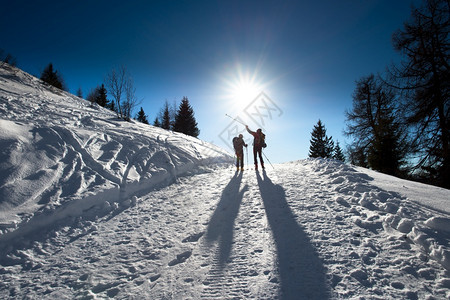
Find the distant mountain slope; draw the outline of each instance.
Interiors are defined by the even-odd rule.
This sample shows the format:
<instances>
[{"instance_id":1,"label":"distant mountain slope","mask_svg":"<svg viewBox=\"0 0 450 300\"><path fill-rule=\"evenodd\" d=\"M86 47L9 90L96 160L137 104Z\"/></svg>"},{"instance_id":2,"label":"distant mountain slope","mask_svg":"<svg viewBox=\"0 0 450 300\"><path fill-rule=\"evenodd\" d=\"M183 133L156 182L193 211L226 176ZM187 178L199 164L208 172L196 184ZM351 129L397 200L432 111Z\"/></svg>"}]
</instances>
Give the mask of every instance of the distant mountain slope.
<instances>
[{"instance_id":1,"label":"distant mountain slope","mask_svg":"<svg viewBox=\"0 0 450 300\"><path fill-rule=\"evenodd\" d=\"M0 68L0 164L0 229L8 231L19 223L30 218L37 212L41 213L81 199L90 198L90 203L105 197L112 203L149 189L172 182L179 176L194 171L200 166L212 163L230 162L231 158L227 152L218 147L195 138L136 122L128 122L118 119L114 112L90 103L71 94L47 85L40 80L16 68L5 65Z\"/></svg>"}]
</instances>

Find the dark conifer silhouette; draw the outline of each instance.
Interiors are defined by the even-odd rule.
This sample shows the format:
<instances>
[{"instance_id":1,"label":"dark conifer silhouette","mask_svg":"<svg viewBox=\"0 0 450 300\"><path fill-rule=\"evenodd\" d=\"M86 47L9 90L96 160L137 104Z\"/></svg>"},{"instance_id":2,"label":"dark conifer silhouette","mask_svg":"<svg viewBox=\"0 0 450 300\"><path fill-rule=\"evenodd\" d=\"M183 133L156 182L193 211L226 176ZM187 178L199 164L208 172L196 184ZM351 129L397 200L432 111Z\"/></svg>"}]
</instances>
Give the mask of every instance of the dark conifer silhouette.
<instances>
[{"instance_id":1,"label":"dark conifer silhouette","mask_svg":"<svg viewBox=\"0 0 450 300\"><path fill-rule=\"evenodd\" d=\"M310 146L309 157L314 158L319 158L317 157L326 158L333 158L334 147L334 143L331 137L327 137L325 127L322 123L320 118L316 126L315 125L311 134Z\"/></svg>"},{"instance_id":2,"label":"dark conifer silhouette","mask_svg":"<svg viewBox=\"0 0 450 300\"><path fill-rule=\"evenodd\" d=\"M157 127L161 127L161 124L158 117L156 117L153 123L153 126Z\"/></svg>"},{"instance_id":3,"label":"dark conifer silhouette","mask_svg":"<svg viewBox=\"0 0 450 300\"><path fill-rule=\"evenodd\" d=\"M170 115L170 109L167 101L166 101L163 109L162 116L161 128L168 130L171 130L172 128L172 123Z\"/></svg>"},{"instance_id":4,"label":"dark conifer silhouette","mask_svg":"<svg viewBox=\"0 0 450 300\"><path fill-rule=\"evenodd\" d=\"M53 66L51 62L44 70L41 75L40 79L49 84L59 89L64 90L65 90L65 85L63 80L56 70L53 69Z\"/></svg>"},{"instance_id":5,"label":"dark conifer silhouette","mask_svg":"<svg viewBox=\"0 0 450 300\"><path fill-rule=\"evenodd\" d=\"M79 88L78 89L76 93L76 96L80 97L78 98L83 98L83 93L81 87Z\"/></svg>"},{"instance_id":6,"label":"dark conifer silhouette","mask_svg":"<svg viewBox=\"0 0 450 300\"><path fill-rule=\"evenodd\" d=\"M141 106L140 110L137 115L137 121L138 121L145 124L149 124L147 117L147 116L144 111L142 107Z\"/></svg>"},{"instance_id":7,"label":"dark conifer silhouette","mask_svg":"<svg viewBox=\"0 0 450 300\"><path fill-rule=\"evenodd\" d=\"M193 108L190 106L189 101L187 97L183 97L181 101L180 105L175 118L174 131L183 133L194 137L198 137L199 133L199 129L198 129L196 120L195 120Z\"/></svg>"},{"instance_id":8,"label":"dark conifer silhouette","mask_svg":"<svg viewBox=\"0 0 450 300\"><path fill-rule=\"evenodd\" d=\"M339 141L337 141L335 145L334 151L333 154L333 158L340 161L345 162L345 157L339 143Z\"/></svg>"},{"instance_id":9,"label":"dark conifer silhouette","mask_svg":"<svg viewBox=\"0 0 450 300\"><path fill-rule=\"evenodd\" d=\"M1 64L6 63L10 65L11 66L15 67L17 66L17 62L16 58L9 53L6 54L3 49L0 49L0 65L3 65Z\"/></svg>"},{"instance_id":10,"label":"dark conifer silhouette","mask_svg":"<svg viewBox=\"0 0 450 300\"><path fill-rule=\"evenodd\" d=\"M108 102L107 97L107 91L103 83L101 86L97 88L96 103L103 107L106 107Z\"/></svg>"}]
</instances>

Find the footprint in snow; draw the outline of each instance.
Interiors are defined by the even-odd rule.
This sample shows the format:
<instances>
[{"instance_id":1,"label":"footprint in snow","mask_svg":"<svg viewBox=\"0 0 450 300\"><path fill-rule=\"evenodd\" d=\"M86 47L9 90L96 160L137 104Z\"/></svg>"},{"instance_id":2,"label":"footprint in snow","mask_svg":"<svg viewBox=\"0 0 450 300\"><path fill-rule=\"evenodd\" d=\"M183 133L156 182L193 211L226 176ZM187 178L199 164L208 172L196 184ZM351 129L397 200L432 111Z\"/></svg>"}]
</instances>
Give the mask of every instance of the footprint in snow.
<instances>
[{"instance_id":1,"label":"footprint in snow","mask_svg":"<svg viewBox=\"0 0 450 300\"><path fill-rule=\"evenodd\" d=\"M161 277L161 274L156 274L150 277L150 281L153 282L157 280Z\"/></svg>"},{"instance_id":2,"label":"footprint in snow","mask_svg":"<svg viewBox=\"0 0 450 300\"><path fill-rule=\"evenodd\" d=\"M204 234L204 232L202 232L195 234L191 235L188 237L182 240L183 243L190 242L197 242Z\"/></svg>"},{"instance_id":3,"label":"footprint in snow","mask_svg":"<svg viewBox=\"0 0 450 300\"><path fill-rule=\"evenodd\" d=\"M173 266L184 262L191 256L192 252L193 251L186 251L182 253L177 255L177 258L169 262L168 266Z\"/></svg>"}]
</instances>

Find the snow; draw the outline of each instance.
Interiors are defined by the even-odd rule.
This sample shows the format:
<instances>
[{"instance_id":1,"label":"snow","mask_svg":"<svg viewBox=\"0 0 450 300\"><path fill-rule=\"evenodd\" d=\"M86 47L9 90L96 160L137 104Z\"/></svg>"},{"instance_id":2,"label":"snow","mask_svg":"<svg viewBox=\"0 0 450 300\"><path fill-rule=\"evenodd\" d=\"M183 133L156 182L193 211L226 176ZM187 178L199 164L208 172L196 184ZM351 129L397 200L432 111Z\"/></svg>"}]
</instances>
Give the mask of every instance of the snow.
<instances>
[{"instance_id":1,"label":"snow","mask_svg":"<svg viewBox=\"0 0 450 300\"><path fill-rule=\"evenodd\" d=\"M450 192L444 189L399 179L372 171L331 160L309 159L271 166L261 172L247 167L244 172L235 172L230 154L213 145L194 138L138 123L121 121L111 112L64 92L45 86L37 79L15 68L3 66L0 70L0 298L93 299L112 298L181 299L450 299L450 212L448 207Z\"/></svg>"}]
</instances>

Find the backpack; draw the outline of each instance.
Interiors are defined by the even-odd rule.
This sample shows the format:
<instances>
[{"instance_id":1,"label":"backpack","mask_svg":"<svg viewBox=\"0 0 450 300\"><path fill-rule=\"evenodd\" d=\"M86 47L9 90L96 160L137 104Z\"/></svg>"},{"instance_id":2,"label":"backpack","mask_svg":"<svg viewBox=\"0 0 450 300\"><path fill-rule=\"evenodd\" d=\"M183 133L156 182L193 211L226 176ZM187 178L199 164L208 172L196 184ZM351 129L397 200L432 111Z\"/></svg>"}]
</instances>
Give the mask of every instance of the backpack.
<instances>
[{"instance_id":1,"label":"backpack","mask_svg":"<svg viewBox=\"0 0 450 300\"><path fill-rule=\"evenodd\" d=\"M266 148L267 146L267 145L265 141L265 134L263 134L262 131L259 137L259 144L263 147L261 148Z\"/></svg>"}]
</instances>

